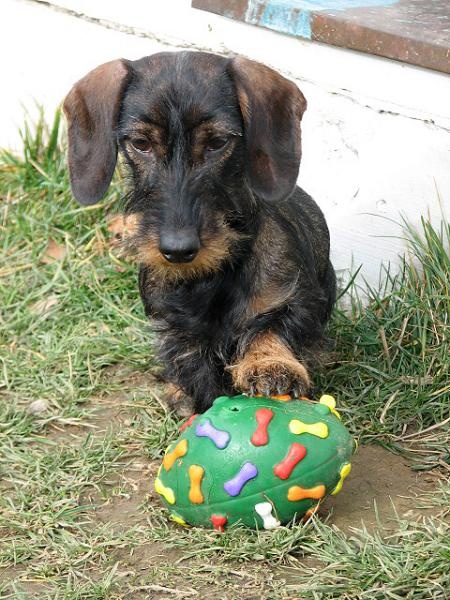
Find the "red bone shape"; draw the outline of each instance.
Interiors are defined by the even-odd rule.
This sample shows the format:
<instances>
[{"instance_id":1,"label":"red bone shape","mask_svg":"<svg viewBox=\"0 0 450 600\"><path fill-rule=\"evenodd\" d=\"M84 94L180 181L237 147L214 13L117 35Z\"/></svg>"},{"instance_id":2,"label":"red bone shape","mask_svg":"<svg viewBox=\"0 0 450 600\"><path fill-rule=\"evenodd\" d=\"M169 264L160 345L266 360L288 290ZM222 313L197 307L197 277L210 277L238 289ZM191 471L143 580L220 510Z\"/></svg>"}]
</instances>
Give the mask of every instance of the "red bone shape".
<instances>
[{"instance_id":1,"label":"red bone shape","mask_svg":"<svg viewBox=\"0 0 450 600\"><path fill-rule=\"evenodd\" d=\"M251 441L253 445L258 446L266 445L269 441L267 429L268 425L273 417L273 410L266 408L261 408L256 411L255 416L258 425L256 430L251 437Z\"/></svg>"},{"instance_id":2,"label":"red bone shape","mask_svg":"<svg viewBox=\"0 0 450 600\"><path fill-rule=\"evenodd\" d=\"M226 516L213 514L211 517L211 521L215 529L221 532L223 532L228 519L227 518Z\"/></svg>"},{"instance_id":3,"label":"red bone shape","mask_svg":"<svg viewBox=\"0 0 450 600\"><path fill-rule=\"evenodd\" d=\"M306 456L307 450L302 444L294 442L290 447L288 452L285 458L279 463L274 467L274 473L280 478L284 480L289 478L295 466Z\"/></svg>"}]
</instances>

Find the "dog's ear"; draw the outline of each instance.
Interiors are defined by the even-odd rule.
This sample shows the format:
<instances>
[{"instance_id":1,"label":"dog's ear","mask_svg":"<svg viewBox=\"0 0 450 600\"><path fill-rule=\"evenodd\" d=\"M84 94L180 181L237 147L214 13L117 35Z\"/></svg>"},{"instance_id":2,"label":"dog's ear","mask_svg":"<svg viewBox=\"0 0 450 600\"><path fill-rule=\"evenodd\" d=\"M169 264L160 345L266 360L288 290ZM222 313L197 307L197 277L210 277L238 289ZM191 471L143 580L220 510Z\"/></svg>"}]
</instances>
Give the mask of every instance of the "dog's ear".
<instances>
[{"instance_id":1,"label":"dog's ear","mask_svg":"<svg viewBox=\"0 0 450 600\"><path fill-rule=\"evenodd\" d=\"M229 72L235 84L244 124L247 149L248 179L250 186L256 194L267 200L279 200L285 198L292 192L297 180L301 156L301 119L306 107L306 100L296 85L265 65L240 57L230 60Z\"/></svg>"},{"instance_id":2,"label":"dog's ear","mask_svg":"<svg viewBox=\"0 0 450 600\"><path fill-rule=\"evenodd\" d=\"M117 144L115 132L122 96L129 78L129 68L124 60L114 60L96 68L75 84L65 99L63 107L68 123L68 160L71 185L74 196L81 204L90 205L100 200L107 190L113 175L117 158Z\"/></svg>"}]
</instances>

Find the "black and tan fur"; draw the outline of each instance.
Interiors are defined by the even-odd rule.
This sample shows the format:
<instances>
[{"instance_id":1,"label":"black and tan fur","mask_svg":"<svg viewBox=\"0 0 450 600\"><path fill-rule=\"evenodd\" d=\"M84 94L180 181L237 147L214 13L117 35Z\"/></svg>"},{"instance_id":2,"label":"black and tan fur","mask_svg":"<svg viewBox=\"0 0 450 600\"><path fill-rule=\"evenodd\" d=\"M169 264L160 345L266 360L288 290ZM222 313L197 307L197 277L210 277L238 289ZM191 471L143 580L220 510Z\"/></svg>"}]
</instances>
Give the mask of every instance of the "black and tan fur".
<instances>
[{"instance_id":1,"label":"black and tan fur","mask_svg":"<svg viewBox=\"0 0 450 600\"><path fill-rule=\"evenodd\" d=\"M132 184L126 207L124 246L140 265L139 286L145 309L159 331L160 355L175 396L192 398L195 411L205 411L216 396L238 392L273 394L282 393L307 393L311 385L310 372L323 345L323 332L335 299L335 277L329 258L329 234L323 215L311 197L296 186L301 154L300 122L307 103L295 85L264 65L240 57L229 59L203 52L160 53L137 61L117 60L97 68L74 86L63 104L69 122L69 163L73 193L83 205L97 202L109 187L119 148L131 170Z\"/></svg>"}]
</instances>

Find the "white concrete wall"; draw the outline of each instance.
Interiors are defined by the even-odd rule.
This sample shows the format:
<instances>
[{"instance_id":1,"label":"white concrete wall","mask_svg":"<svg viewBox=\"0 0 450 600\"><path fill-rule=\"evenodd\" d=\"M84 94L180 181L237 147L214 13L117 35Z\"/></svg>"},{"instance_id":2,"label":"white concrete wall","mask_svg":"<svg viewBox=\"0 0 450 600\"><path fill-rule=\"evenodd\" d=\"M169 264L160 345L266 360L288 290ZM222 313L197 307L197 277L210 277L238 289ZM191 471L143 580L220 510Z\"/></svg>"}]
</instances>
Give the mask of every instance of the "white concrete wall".
<instances>
[{"instance_id":1,"label":"white concrete wall","mask_svg":"<svg viewBox=\"0 0 450 600\"><path fill-rule=\"evenodd\" d=\"M50 0L57 9L29 0L2 0L0 11L0 43L3 76L0 117L0 146L18 146L17 125L22 122L23 106L31 107L34 99L44 104L50 115L75 80L100 63L120 56L133 59L163 50L204 49L225 54L239 53L268 64L294 80L308 98L308 110L304 118L303 134L304 150L299 184L314 196L326 214L332 235L332 257L337 271L345 277L349 270L362 264L360 278L377 287L381 262L398 264L398 256L405 248L399 223L403 216L416 225L423 214L438 222L443 212L450 216L450 78L443 74L313 42L303 41L192 9L188 0Z\"/></svg>"}]
</instances>

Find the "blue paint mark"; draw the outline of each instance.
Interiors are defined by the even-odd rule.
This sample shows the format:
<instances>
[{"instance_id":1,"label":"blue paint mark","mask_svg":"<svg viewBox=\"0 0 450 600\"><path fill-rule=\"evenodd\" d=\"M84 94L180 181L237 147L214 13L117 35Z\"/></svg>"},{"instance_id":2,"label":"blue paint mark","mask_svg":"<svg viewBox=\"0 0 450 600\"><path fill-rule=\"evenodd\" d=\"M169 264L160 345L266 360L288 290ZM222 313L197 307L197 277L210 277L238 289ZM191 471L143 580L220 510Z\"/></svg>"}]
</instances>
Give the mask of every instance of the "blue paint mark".
<instances>
[{"instance_id":1,"label":"blue paint mark","mask_svg":"<svg viewBox=\"0 0 450 600\"><path fill-rule=\"evenodd\" d=\"M311 39L310 10L292 10L290 7L276 6L271 2L266 5L266 7L259 21L260 25L282 32L301 37Z\"/></svg>"},{"instance_id":2,"label":"blue paint mark","mask_svg":"<svg viewBox=\"0 0 450 600\"><path fill-rule=\"evenodd\" d=\"M399 0L248 0L248 6L245 19L247 23L256 24L281 32L304 38L311 39L311 12L317 12L326 11L331 12L348 10L346 9L388 6L397 4Z\"/></svg>"},{"instance_id":3,"label":"blue paint mark","mask_svg":"<svg viewBox=\"0 0 450 600\"><path fill-rule=\"evenodd\" d=\"M397 4L399 0L269 0L268 5L275 9L286 9L290 10L295 9L314 11L327 11L344 10L356 8L363 8L375 6L388 6ZM256 0L256 4L262 4L261 0ZM255 4L254 0L250 0L249 4Z\"/></svg>"}]
</instances>

